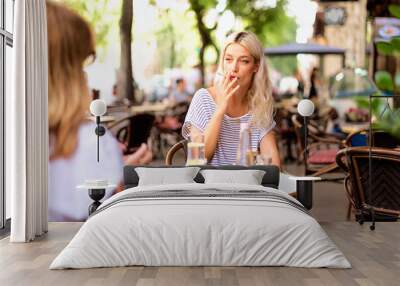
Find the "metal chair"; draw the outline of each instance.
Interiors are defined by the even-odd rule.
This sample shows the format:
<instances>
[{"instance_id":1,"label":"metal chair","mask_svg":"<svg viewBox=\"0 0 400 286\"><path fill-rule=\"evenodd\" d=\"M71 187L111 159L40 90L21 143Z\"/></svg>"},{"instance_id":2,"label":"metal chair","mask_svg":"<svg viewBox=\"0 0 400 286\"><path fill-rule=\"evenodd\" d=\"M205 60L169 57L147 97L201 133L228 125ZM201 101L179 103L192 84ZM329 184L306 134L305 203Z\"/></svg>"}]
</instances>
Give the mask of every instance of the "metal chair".
<instances>
[{"instance_id":1,"label":"metal chair","mask_svg":"<svg viewBox=\"0 0 400 286\"><path fill-rule=\"evenodd\" d=\"M305 164L305 175L317 176L318 177L325 174L337 171L339 170L335 160L337 151L341 148L343 148L343 142L339 138L332 134L330 134L318 129L317 124L313 124L311 123L307 125L308 131L308 141L307 151L309 155L307 160L305 162L303 157L305 145L304 140L304 126L298 118L298 115L293 115L292 120L296 134L297 144L297 151L298 155ZM326 180L340 180L344 178L341 175L339 178L329 178L331 179L323 178Z\"/></svg>"},{"instance_id":2,"label":"metal chair","mask_svg":"<svg viewBox=\"0 0 400 286\"><path fill-rule=\"evenodd\" d=\"M371 229L375 229L375 221L391 221L398 220L400 216L400 150L375 147L351 147L340 150L337 155L336 159L337 165L346 172L345 185L346 193L352 208L355 210L355 218L361 225L365 221L372 221ZM352 214L348 211L348 218Z\"/></svg>"},{"instance_id":3,"label":"metal chair","mask_svg":"<svg viewBox=\"0 0 400 286\"><path fill-rule=\"evenodd\" d=\"M154 134L151 135L155 140L155 145L154 154L160 158L163 158L169 148L182 139L181 131L189 106L189 102L181 102L176 104L165 114L156 118Z\"/></svg>"}]
</instances>

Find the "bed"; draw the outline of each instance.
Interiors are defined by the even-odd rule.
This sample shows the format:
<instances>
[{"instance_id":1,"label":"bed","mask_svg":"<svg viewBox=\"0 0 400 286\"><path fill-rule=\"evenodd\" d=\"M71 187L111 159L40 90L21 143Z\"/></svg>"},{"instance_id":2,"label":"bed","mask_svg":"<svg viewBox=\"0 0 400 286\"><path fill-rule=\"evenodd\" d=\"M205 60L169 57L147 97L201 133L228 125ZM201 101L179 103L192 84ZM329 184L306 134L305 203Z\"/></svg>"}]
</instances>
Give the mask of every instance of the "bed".
<instances>
[{"instance_id":1,"label":"bed","mask_svg":"<svg viewBox=\"0 0 400 286\"><path fill-rule=\"evenodd\" d=\"M286 192L277 189L279 185L279 170L271 166L256 166L250 167L230 166L214 167L206 166L200 167L192 182L172 183L169 175L164 176L162 183L157 183L154 175L149 179L153 184L141 186L138 174L139 170L152 168L138 168L134 166L127 166L124 170L124 179L126 190L106 200L99 208L84 224L72 240L50 265L50 269L113 267L134 265L155 266L277 266L351 268L349 262L303 205ZM259 185L252 184L241 178L250 169L258 170ZM216 176L212 169L233 170L240 171L230 178L231 182L220 183L218 180L229 178L229 175ZM212 177L207 174L208 180L204 171L211 173ZM234 181L239 178L241 182Z\"/></svg>"}]
</instances>

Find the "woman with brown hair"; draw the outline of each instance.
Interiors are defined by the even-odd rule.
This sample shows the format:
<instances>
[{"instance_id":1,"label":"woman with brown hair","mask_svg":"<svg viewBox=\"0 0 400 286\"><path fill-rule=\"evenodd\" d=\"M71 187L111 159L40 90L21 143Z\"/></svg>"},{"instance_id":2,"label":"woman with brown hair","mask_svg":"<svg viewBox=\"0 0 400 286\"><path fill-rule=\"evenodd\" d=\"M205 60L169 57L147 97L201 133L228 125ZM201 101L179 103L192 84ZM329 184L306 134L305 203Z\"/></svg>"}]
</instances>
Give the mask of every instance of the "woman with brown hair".
<instances>
[{"instance_id":1,"label":"woman with brown hair","mask_svg":"<svg viewBox=\"0 0 400 286\"><path fill-rule=\"evenodd\" d=\"M97 163L95 149L96 143L95 124L88 119L89 104L91 100L84 67L95 59L95 40L91 29L87 22L79 15L61 4L47 1L48 51L49 62L48 67L48 107L50 147L49 178L49 221L82 221L86 219L91 201L86 192L76 190L76 186L88 179L105 179L113 183L118 183L122 180L123 158L117 141L108 131L101 139L100 143L101 161ZM126 164L142 164L151 160L152 156L146 145L142 145L138 151L124 160ZM106 197L112 195L108 191Z\"/></svg>"}]
</instances>

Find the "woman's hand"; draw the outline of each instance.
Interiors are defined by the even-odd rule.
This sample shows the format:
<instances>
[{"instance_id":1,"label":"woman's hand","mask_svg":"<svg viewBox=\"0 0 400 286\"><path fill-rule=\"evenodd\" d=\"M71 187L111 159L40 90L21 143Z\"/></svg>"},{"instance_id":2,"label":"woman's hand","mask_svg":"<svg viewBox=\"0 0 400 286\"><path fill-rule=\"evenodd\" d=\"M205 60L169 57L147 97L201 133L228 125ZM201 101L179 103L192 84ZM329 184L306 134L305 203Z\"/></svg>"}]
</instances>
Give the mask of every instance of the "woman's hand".
<instances>
[{"instance_id":1,"label":"woman's hand","mask_svg":"<svg viewBox=\"0 0 400 286\"><path fill-rule=\"evenodd\" d=\"M226 74L223 79L222 82L218 82L216 85L215 91L216 91L214 100L216 104L218 109L222 112L225 113L226 110L230 99L233 95L239 88L238 79L239 78L235 77L231 80L230 81L231 76L228 74Z\"/></svg>"},{"instance_id":2,"label":"woman's hand","mask_svg":"<svg viewBox=\"0 0 400 286\"><path fill-rule=\"evenodd\" d=\"M137 149L135 153L125 156L124 157L124 163L127 165L149 164L152 160L153 155L147 144L142 143L142 145Z\"/></svg>"}]
</instances>

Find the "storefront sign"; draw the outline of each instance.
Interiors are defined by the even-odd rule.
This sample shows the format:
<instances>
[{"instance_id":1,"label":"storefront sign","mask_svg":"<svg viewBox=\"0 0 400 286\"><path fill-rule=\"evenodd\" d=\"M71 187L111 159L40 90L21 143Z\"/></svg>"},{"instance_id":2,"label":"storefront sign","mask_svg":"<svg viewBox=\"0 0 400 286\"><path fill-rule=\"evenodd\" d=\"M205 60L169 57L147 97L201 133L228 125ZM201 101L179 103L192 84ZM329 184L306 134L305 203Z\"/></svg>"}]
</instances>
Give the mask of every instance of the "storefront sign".
<instances>
[{"instance_id":1,"label":"storefront sign","mask_svg":"<svg viewBox=\"0 0 400 286\"><path fill-rule=\"evenodd\" d=\"M347 14L346 13L346 9L341 7L326 7L324 10L324 21L325 25L343 25L345 22Z\"/></svg>"}]
</instances>

